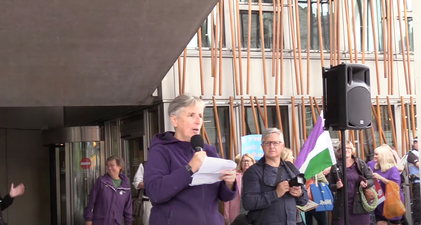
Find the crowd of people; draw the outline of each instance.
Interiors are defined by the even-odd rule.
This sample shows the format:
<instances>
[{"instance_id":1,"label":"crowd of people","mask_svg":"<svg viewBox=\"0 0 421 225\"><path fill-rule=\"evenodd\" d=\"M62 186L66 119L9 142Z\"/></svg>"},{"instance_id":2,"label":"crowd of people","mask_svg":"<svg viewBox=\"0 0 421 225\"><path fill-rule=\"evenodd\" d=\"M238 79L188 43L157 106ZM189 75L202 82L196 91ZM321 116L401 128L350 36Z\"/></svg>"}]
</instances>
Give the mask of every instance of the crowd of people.
<instances>
[{"instance_id":1,"label":"crowd of people","mask_svg":"<svg viewBox=\"0 0 421 225\"><path fill-rule=\"evenodd\" d=\"M352 142L347 141L344 156L341 147L335 149L337 164L323 170L310 179L313 183L327 185L333 196L333 211L325 211L314 208L301 212L297 207L305 207L312 196L305 183L291 182L301 175L294 163L294 157L292 151L286 148L282 132L276 128L268 128L262 134L261 145L265 156L257 160L250 154L236 156L237 169L220 172L220 182L195 186L190 185L192 181L192 175L196 173L202 165L206 157L219 157L215 147L205 144L202 151L195 151L190 144L191 137L200 133L203 123L204 103L197 97L181 94L170 103L168 113L175 132L156 134L152 139L145 169L141 163L132 184L134 188L142 191L143 210L141 225L154 225L169 224L174 225L197 224L220 225L226 224L239 225L251 224L256 225L297 225L301 224L312 225L315 219L319 225L335 224L345 224L344 213L346 208L350 225L374 224L380 225L393 224L409 224L404 214L392 218L385 214L386 203L389 197L386 192L386 186L395 182L400 188L398 198L404 204L405 197L412 199L412 216L414 225L420 225L421 214L419 168L418 139L413 139L413 149L401 160L393 147L384 144L375 149L373 160L366 163L363 159L358 158ZM129 179L120 172L124 169L124 160L116 155L107 159L107 174L98 178L90 194L89 203L84 215L87 225L131 224L133 220L132 215L132 202ZM411 196L403 196L402 183L405 176L409 177L412 188ZM378 199L376 186L386 193L385 200ZM224 201L224 211L221 215L219 201ZM346 178L342 175L346 167ZM346 193L343 180L346 179ZM348 205L343 201L346 195ZM343 156L346 164L342 166Z\"/></svg>"}]
</instances>

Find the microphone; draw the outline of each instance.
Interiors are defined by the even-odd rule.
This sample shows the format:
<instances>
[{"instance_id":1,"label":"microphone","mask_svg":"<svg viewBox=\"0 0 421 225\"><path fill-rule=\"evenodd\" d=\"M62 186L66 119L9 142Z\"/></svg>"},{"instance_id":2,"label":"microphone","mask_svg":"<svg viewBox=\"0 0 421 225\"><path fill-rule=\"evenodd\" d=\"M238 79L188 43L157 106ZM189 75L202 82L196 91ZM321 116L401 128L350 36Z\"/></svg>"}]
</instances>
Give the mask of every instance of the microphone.
<instances>
[{"instance_id":1,"label":"microphone","mask_svg":"<svg viewBox=\"0 0 421 225\"><path fill-rule=\"evenodd\" d=\"M196 152L203 151L204 143L204 141L202 137L200 136L202 135L195 135L191 137L191 146Z\"/></svg>"}]
</instances>

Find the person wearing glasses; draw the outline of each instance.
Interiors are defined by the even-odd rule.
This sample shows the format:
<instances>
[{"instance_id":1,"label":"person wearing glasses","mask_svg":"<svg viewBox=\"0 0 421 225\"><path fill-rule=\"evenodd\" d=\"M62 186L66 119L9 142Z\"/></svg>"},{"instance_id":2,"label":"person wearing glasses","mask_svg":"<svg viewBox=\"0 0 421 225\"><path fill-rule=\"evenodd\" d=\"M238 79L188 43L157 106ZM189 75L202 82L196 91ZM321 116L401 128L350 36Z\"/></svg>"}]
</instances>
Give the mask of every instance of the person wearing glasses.
<instances>
[{"instance_id":1,"label":"person wearing glasses","mask_svg":"<svg viewBox=\"0 0 421 225\"><path fill-rule=\"evenodd\" d=\"M283 135L279 129L275 128L267 128L262 135L262 147L264 152L264 156L244 173L243 178L242 202L244 209L249 211L248 217L253 225L260 219L262 225L296 225L296 218L297 212L296 205L304 206L308 201L308 196L304 186L298 186L290 187L288 181L296 176L292 170L298 170L295 166L288 162L281 161L281 154L285 147ZM278 171L282 172L278 178Z\"/></svg>"},{"instance_id":2,"label":"person wearing glasses","mask_svg":"<svg viewBox=\"0 0 421 225\"><path fill-rule=\"evenodd\" d=\"M237 216L241 213L245 213L247 212L243 207L241 203L242 178L245 171L256 162L252 155L248 153L245 153L241 158L237 165L236 172L237 172L236 177L236 182L238 186L237 188L238 190L238 195L231 201L225 202L224 205L224 216L226 223L230 224L234 221Z\"/></svg>"}]
</instances>

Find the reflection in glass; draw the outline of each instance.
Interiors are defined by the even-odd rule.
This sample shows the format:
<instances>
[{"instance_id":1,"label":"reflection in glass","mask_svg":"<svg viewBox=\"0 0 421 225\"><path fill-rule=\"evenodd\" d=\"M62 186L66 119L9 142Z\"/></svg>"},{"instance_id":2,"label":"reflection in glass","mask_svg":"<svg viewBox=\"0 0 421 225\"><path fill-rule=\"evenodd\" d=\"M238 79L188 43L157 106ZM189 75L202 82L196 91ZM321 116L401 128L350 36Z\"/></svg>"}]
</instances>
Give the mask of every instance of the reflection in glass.
<instances>
[{"instance_id":1,"label":"reflection in glass","mask_svg":"<svg viewBox=\"0 0 421 225\"><path fill-rule=\"evenodd\" d=\"M372 127L374 130L375 137L372 136L371 129L365 129L363 134L364 136L364 146L365 156L367 160L371 160L374 154L374 145L373 140L377 141L376 142L377 147L378 146L380 145L380 137L379 126L375 117L373 113L372 115ZM382 129L386 138L388 144L392 146L394 146L392 130L391 117L395 118L395 114L393 106L392 109L392 115L390 115L388 110L388 106L380 106L380 117ZM377 106L373 106L376 108L377 110Z\"/></svg>"},{"instance_id":2,"label":"reflection in glass","mask_svg":"<svg viewBox=\"0 0 421 225\"><path fill-rule=\"evenodd\" d=\"M201 27L201 31L202 47L207 47L207 48L211 47L212 34L212 30L210 29L213 29L213 33L215 36L217 18L216 17L216 13L217 9L215 7L212 13L214 13L213 20L214 18L213 22L212 19L211 14L207 17ZM197 31L196 33L191 40L187 46L189 48L194 48L199 46L199 41ZM215 38L216 42L216 48L219 48L220 32L220 16L218 13L218 37ZM224 30L222 37L222 47L225 47L225 32ZM223 28L225 28L225 24L223 21ZM225 18L225 13L224 16Z\"/></svg>"},{"instance_id":3,"label":"reflection in glass","mask_svg":"<svg viewBox=\"0 0 421 225\"><path fill-rule=\"evenodd\" d=\"M320 45L318 23L318 16L317 1L312 0L310 6L308 5L307 1L299 1L298 8L299 12L301 45L302 49L306 49L308 44L308 38L310 38L310 50L320 50ZM330 18L329 1L320 1L320 5L321 11L320 10L321 20L321 26L323 42L323 50L330 50L330 23L329 16ZM309 6L311 14L310 17L310 34L308 34L308 8Z\"/></svg>"},{"instance_id":4,"label":"reflection in glass","mask_svg":"<svg viewBox=\"0 0 421 225\"><path fill-rule=\"evenodd\" d=\"M230 136L230 128L229 111L229 107L217 107L220 130L223 150L224 150L224 156L221 155L220 143L216 126L216 122L214 114L214 110L213 107L206 107L204 113L204 120L203 118L205 128L208 136L210 140L210 145L214 146L217 150L217 152L221 157L225 158L229 158L229 153L230 149L229 148L231 139Z\"/></svg>"},{"instance_id":5,"label":"reflection in glass","mask_svg":"<svg viewBox=\"0 0 421 225\"><path fill-rule=\"evenodd\" d=\"M289 123L288 106L280 106L281 115L285 145L287 147L291 147L290 142ZM257 132L253 114L253 110L250 106L245 108L246 126L246 134L256 134ZM279 128L278 118L276 108L277 107L271 106L267 107L268 123L268 127L275 127ZM259 113L256 105L255 108L255 113L258 119L257 122L259 128L260 134L265 130L264 122Z\"/></svg>"},{"instance_id":6,"label":"reflection in glass","mask_svg":"<svg viewBox=\"0 0 421 225\"><path fill-rule=\"evenodd\" d=\"M250 48L261 48L262 44L260 26L260 20L259 11L252 11L251 16L251 41ZM264 35L265 48L272 48L273 40L273 12L262 12L263 17ZM240 11L241 25L241 30L242 46L248 47L248 37L249 33L248 29L249 19L248 11Z\"/></svg>"},{"instance_id":7,"label":"reflection in glass","mask_svg":"<svg viewBox=\"0 0 421 225\"><path fill-rule=\"evenodd\" d=\"M72 151L71 158L72 165L72 169L71 178L73 182L73 197L72 201L73 211L74 224L78 225L81 224L85 224L85 219L84 221L83 214L84 210L88 203L89 198L89 194L94 185L95 181L100 175L100 142L77 142L75 143L71 143L71 147L70 151ZM87 169L83 169L81 162L84 157L90 160L90 167Z\"/></svg>"}]
</instances>

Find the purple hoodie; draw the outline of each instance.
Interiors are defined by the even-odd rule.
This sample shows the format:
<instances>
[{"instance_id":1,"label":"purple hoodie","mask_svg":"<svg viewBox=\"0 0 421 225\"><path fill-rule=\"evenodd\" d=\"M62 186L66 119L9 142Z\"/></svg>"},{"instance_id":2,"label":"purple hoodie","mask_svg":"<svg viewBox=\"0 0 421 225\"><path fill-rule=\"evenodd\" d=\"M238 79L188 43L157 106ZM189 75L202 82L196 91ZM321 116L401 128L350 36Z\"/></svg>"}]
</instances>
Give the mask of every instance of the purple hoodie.
<instances>
[{"instance_id":1,"label":"purple hoodie","mask_svg":"<svg viewBox=\"0 0 421 225\"><path fill-rule=\"evenodd\" d=\"M144 179L146 190L153 206L151 211L150 220L150 225L186 225L190 224L211 225L224 225L224 220L222 215L218 209L218 200L227 201L234 199L237 194L237 185L234 186L236 190L232 191L222 182L211 184L196 186L189 186L192 180L190 175L185 166L189 163L195 152L191 147L189 142L180 141L174 138L174 132L168 132L155 135L151 143L148 161L145 168L145 174ZM215 148L205 144L204 149L209 157L218 157Z\"/></svg>"},{"instance_id":2,"label":"purple hoodie","mask_svg":"<svg viewBox=\"0 0 421 225\"><path fill-rule=\"evenodd\" d=\"M122 225L123 223L127 225L133 223L132 214L132 207L130 187L129 181L125 175L119 174L122 181L121 185L117 188L115 188L111 178L106 172L106 174L98 178L95 183L89 196L89 202L84 212L84 217L86 221L92 221L94 225Z\"/></svg>"}]
</instances>

